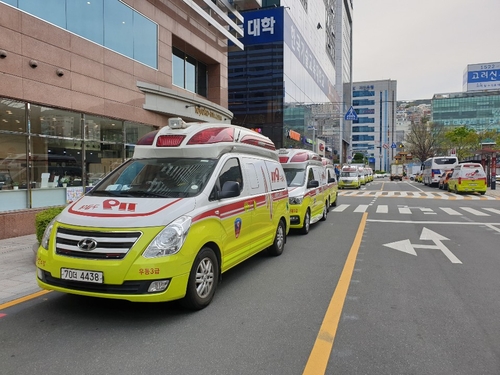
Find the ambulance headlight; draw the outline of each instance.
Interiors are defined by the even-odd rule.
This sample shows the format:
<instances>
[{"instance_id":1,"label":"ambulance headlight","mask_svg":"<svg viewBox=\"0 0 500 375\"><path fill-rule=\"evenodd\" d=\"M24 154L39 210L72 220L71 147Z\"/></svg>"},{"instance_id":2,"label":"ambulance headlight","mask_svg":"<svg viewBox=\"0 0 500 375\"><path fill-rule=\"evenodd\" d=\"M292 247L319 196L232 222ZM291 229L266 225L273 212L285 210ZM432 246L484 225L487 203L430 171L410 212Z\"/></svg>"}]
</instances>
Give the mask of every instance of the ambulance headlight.
<instances>
[{"instance_id":1,"label":"ambulance headlight","mask_svg":"<svg viewBox=\"0 0 500 375\"><path fill-rule=\"evenodd\" d=\"M302 203L303 199L303 197L289 197L289 203L293 205L300 205Z\"/></svg>"},{"instance_id":2,"label":"ambulance headlight","mask_svg":"<svg viewBox=\"0 0 500 375\"><path fill-rule=\"evenodd\" d=\"M143 257L148 258L153 258L171 255L177 253L182 247L191 225L191 217L183 216L174 221L163 229L149 245L143 254Z\"/></svg>"},{"instance_id":3,"label":"ambulance headlight","mask_svg":"<svg viewBox=\"0 0 500 375\"><path fill-rule=\"evenodd\" d=\"M53 227L56 221L57 217L51 220L51 221L47 226L42 237L41 244L41 245L44 249L48 249L49 245L50 234L51 234Z\"/></svg>"}]
</instances>

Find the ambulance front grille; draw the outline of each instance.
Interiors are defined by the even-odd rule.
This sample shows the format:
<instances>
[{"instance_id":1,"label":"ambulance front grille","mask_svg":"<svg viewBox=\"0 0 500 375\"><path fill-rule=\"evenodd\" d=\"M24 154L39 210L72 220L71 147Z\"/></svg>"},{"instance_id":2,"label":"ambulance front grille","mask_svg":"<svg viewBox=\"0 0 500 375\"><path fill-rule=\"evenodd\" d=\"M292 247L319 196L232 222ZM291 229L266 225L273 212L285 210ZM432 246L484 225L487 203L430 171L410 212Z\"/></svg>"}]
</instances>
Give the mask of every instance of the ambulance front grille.
<instances>
[{"instance_id":1,"label":"ambulance front grille","mask_svg":"<svg viewBox=\"0 0 500 375\"><path fill-rule=\"evenodd\" d=\"M135 232L109 232L87 231L77 230L65 228L58 228L56 236L56 253L59 255L81 258L94 259L123 259L136 242L140 237L142 233L137 231Z\"/></svg>"}]
</instances>

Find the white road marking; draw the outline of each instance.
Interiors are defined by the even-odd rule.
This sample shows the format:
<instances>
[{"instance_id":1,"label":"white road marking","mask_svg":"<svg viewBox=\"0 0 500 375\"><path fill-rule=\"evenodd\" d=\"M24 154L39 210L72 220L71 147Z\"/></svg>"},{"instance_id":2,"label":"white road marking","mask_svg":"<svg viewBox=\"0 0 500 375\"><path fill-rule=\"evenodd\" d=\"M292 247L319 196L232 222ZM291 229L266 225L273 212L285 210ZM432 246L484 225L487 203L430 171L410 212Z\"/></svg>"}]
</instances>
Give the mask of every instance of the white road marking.
<instances>
[{"instance_id":1,"label":"white road marking","mask_svg":"<svg viewBox=\"0 0 500 375\"><path fill-rule=\"evenodd\" d=\"M388 205L378 205L376 212L379 213L388 213Z\"/></svg>"},{"instance_id":2,"label":"white road marking","mask_svg":"<svg viewBox=\"0 0 500 375\"><path fill-rule=\"evenodd\" d=\"M399 208L398 209L400 214L410 214L412 213L410 209L407 207L401 207Z\"/></svg>"},{"instance_id":3,"label":"white road marking","mask_svg":"<svg viewBox=\"0 0 500 375\"><path fill-rule=\"evenodd\" d=\"M342 212L347 209L350 205L348 204L342 204L340 205L339 205L331 211L339 212Z\"/></svg>"},{"instance_id":4,"label":"white road marking","mask_svg":"<svg viewBox=\"0 0 500 375\"><path fill-rule=\"evenodd\" d=\"M358 205L358 207L352 212L362 212L362 213L366 212L366 211L368 207L368 205Z\"/></svg>"},{"instance_id":5,"label":"white road marking","mask_svg":"<svg viewBox=\"0 0 500 375\"><path fill-rule=\"evenodd\" d=\"M443 207L441 207L439 208L448 214L451 215L456 215L460 216L463 215L459 212L451 208Z\"/></svg>"},{"instance_id":6,"label":"white road marking","mask_svg":"<svg viewBox=\"0 0 500 375\"><path fill-rule=\"evenodd\" d=\"M489 211L493 213L500 214L500 210L492 208L485 208L483 209Z\"/></svg>"},{"instance_id":7,"label":"white road marking","mask_svg":"<svg viewBox=\"0 0 500 375\"><path fill-rule=\"evenodd\" d=\"M472 208L466 207L460 207L461 209L470 213L477 216L490 216L490 215L479 211Z\"/></svg>"}]
</instances>

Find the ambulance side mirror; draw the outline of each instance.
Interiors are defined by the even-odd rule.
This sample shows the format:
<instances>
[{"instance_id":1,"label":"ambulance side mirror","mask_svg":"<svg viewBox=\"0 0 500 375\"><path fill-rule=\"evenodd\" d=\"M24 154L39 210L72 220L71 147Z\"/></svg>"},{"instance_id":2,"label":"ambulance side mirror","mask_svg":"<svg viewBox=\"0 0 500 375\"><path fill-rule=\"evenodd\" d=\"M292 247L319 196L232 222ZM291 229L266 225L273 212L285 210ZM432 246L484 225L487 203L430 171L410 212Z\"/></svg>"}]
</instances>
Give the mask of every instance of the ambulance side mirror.
<instances>
[{"instance_id":1,"label":"ambulance side mirror","mask_svg":"<svg viewBox=\"0 0 500 375\"><path fill-rule=\"evenodd\" d=\"M336 182L336 179L334 178L329 178L328 181L328 183L332 183Z\"/></svg>"},{"instance_id":2,"label":"ambulance side mirror","mask_svg":"<svg viewBox=\"0 0 500 375\"><path fill-rule=\"evenodd\" d=\"M315 188L319 187L319 181L315 180L312 180L308 182L307 187L308 188Z\"/></svg>"},{"instance_id":3,"label":"ambulance side mirror","mask_svg":"<svg viewBox=\"0 0 500 375\"><path fill-rule=\"evenodd\" d=\"M240 194L240 186L238 182L234 181L226 181L223 186L221 191L218 193L217 198L220 199L235 197L239 196Z\"/></svg>"}]
</instances>

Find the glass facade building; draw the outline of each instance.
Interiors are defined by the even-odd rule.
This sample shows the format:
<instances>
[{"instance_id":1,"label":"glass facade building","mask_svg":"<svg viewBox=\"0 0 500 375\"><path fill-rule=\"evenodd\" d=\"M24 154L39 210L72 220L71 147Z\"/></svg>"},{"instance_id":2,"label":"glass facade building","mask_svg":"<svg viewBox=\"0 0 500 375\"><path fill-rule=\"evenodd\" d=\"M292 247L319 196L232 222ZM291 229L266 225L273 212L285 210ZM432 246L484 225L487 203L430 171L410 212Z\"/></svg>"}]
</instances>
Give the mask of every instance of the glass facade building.
<instances>
[{"instance_id":1,"label":"glass facade building","mask_svg":"<svg viewBox=\"0 0 500 375\"><path fill-rule=\"evenodd\" d=\"M333 41L336 31L334 21L337 1L310 0L299 3L295 1L264 1L262 10L244 12L244 36L241 40L245 45L245 51L230 51L228 69L229 82L229 109L234 113L233 123L254 129L271 138L277 147L292 147L313 149L318 152L316 139L323 139L327 145L325 155L338 161L342 143L341 126L343 122L343 115L349 107L351 103L344 103L341 96L343 85L336 85L335 48Z\"/></svg>"},{"instance_id":2,"label":"glass facade building","mask_svg":"<svg viewBox=\"0 0 500 375\"><path fill-rule=\"evenodd\" d=\"M482 92L465 92L459 93L437 94L432 97L432 121L438 124L453 127L465 126L478 132L492 130L500 131L500 91L486 91Z\"/></svg>"}]
</instances>

